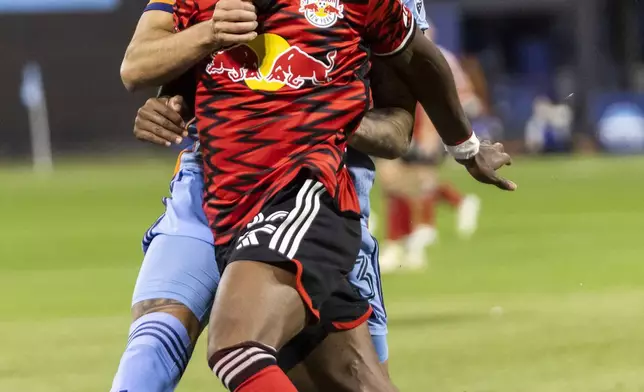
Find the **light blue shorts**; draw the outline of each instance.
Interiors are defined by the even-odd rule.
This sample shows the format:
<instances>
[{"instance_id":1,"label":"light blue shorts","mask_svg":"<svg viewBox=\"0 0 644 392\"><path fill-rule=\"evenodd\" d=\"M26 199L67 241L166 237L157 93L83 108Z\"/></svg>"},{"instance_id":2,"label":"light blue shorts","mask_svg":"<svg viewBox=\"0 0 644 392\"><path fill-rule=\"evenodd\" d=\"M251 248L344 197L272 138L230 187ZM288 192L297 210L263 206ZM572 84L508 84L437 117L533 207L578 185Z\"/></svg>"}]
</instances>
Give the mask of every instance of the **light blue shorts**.
<instances>
[{"instance_id":1,"label":"light blue shorts","mask_svg":"<svg viewBox=\"0 0 644 392\"><path fill-rule=\"evenodd\" d=\"M162 298L175 300L187 306L204 326L207 322L220 277L215 258L214 246L201 240L186 236L159 234L152 241L145 255L134 291L133 304L145 300Z\"/></svg>"},{"instance_id":2,"label":"light blue shorts","mask_svg":"<svg viewBox=\"0 0 644 392\"><path fill-rule=\"evenodd\" d=\"M379 249L377 240L371 234L364 222L362 225L362 242L358 257L354 268L349 276L349 280L353 286L357 288L363 298L367 299L373 308L373 312L368 321L369 328L372 335L387 335L387 317L385 308L381 283L381 276L379 266Z\"/></svg>"},{"instance_id":3,"label":"light blue shorts","mask_svg":"<svg viewBox=\"0 0 644 392\"><path fill-rule=\"evenodd\" d=\"M136 284L132 300L133 304L145 300L160 298L176 300L187 306L204 325L208 322L208 318L220 279L220 275L215 258L212 234L202 208L203 174L198 165L192 165L186 152L182 155L180 168L171 181L169 198L164 199L166 210L145 234L142 243L145 255Z\"/></svg>"},{"instance_id":4,"label":"light blue shorts","mask_svg":"<svg viewBox=\"0 0 644 392\"><path fill-rule=\"evenodd\" d=\"M363 220L362 229L362 242L360 251L354 268L349 276L349 280L353 286L357 288L362 297L368 300L372 307L373 311L368 321L368 326L377 352L381 362L388 360L387 332L387 316L384 303L378 255L379 251L378 244L375 238L371 234L365 222Z\"/></svg>"},{"instance_id":5,"label":"light blue shorts","mask_svg":"<svg viewBox=\"0 0 644 392\"><path fill-rule=\"evenodd\" d=\"M169 198L164 199L165 212L144 235L143 244L145 255L135 288L133 298L133 304L145 300L160 298L177 300L187 306L205 326L208 321L208 317L220 279L220 275L215 260L212 232L209 227L202 207L203 175L201 169L193 161L190 151L182 155L180 168L171 182ZM354 269L350 275L350 281L371 304L373 311L368 323L380 360L384 361L388 358L386 315L382 295L378 262L378 245L364 223L362 229L362 246Z\"/></svg>"}]
</instances>

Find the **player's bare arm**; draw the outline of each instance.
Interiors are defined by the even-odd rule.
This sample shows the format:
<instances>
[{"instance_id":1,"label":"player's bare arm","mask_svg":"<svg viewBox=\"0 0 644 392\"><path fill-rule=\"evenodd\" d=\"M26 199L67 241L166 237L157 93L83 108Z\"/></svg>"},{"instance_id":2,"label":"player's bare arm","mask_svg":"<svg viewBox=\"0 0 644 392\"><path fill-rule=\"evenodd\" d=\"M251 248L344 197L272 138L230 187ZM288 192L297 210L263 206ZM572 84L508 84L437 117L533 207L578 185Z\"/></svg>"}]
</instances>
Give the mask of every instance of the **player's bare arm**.
<instances>
[{"instance_id":1,"label":"player's bare arm","mask_svg":"<svg viewBox=\"0 0 644 392\"><path fill-rule=\"evenodd\" d=\"M121 78L126 88L131 91L144 87L158 86L173 80L184 73L202 59L221 48L230 45L249 42L256 37L257 19L254 4L240 0L221 0L217 4L211 19L188 28L175 34L173 15L162 11L150 11L143 14L127 49L121 68Z\"/></svg>"},{"instance_id":2,"label":"player's bare arm","mask_svg":"<svg viewBox=\"0 0 644 392\"><path fill-rule=\"evenodd\" d=\"M393 108L375 108L366 113L360 124L359 128L353 133L349 139L349 144L354 148L369 155L387 159L395 159L404 155L409 149L414 120L413 116L405 109L391 107Z\"/></svg>"},{"instance_id":3,"label":"player's bare arm","mask_svg":"<svg viewBox=\"0 0 644 392\"><path fill-rule=\"evenodd\" d=\"M358 150L370 155L387 159L396 159L406 154L410 146L413 130L416 100L409 90L395 74L381 59L374 58L369 76L371 83L374 108L366 114L358 128L349 140L349 144Z\"/></svg>"},{"instance_id":4,"label":"player's bare arm","mask_svg":"<svg viewBox=\"0 0 644 392\"><path fill-rule=\"evenodd\" d=\"M412 92L428 114L440 135L448 150L459 162L463 164L471 175L480 182L495 185L501 189L511 191L516 189L516 185L512 182L498 176L496 171L503 166L511 164L511 157L504 152L501 144L480 143L472 132L470 124L461 106L452 73L447 62L436 45L424 37L420 30L416 30L412 40L405 50L387 59L388 64L393 67L398 75Z\"/></svg>"}]
</instances>

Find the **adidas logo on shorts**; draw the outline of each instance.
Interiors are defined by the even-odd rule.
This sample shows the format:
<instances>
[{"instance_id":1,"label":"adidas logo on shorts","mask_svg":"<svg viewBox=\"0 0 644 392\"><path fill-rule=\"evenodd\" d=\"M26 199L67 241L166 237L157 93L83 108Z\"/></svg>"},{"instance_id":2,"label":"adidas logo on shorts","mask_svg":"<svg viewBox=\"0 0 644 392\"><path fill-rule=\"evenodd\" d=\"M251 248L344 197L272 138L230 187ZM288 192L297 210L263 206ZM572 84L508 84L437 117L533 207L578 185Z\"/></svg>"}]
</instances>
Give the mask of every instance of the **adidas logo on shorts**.
<instances>
[{"instance_id":1,"label":"adidas logo on shorts","mask_svg":"<svg viewBox=\"0 0 644 392\"><path fill-rule=\"evenodd\" d=\"M258 236L260 233L264 233L270 236L275 233L279 224L285 220L289 213L286 211L275 211L265 219L263 212L254 217L252 221L247 226L248 232L244 233L239 239L237 243L236 249L241 249L247 246L252 246L259 245Z\"/></svg>"}]
</instances>

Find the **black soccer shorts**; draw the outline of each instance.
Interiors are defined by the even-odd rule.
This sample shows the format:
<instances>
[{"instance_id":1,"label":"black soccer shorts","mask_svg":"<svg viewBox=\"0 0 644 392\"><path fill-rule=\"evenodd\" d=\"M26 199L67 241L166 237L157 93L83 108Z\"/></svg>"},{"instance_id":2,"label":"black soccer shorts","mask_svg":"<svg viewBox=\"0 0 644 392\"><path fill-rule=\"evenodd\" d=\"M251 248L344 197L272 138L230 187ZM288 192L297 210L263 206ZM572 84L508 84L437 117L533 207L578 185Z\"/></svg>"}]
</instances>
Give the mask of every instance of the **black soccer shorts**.
<instances>
[{"instance_id":1,"label":"black soccer shorts","mask_svg":"<svg viewBox=\"0 0 644 392\"><path fill-rule=\"evenodd\" d=\"M292 272L296 277L296 288L308 310L313 325L320 321L325 330L343 330L355 328L367 320L371 312L370 305L359 294L348 281L347 276L353 268L361 243L361 228L359 218L341 213L332 197L310 171L304 169L292 182L265 204L263 208L229 245L217 247L216 252L220 270L224 270L226 265L236 261L253 261L267 263Z\"/></svg>"}]
</instances>

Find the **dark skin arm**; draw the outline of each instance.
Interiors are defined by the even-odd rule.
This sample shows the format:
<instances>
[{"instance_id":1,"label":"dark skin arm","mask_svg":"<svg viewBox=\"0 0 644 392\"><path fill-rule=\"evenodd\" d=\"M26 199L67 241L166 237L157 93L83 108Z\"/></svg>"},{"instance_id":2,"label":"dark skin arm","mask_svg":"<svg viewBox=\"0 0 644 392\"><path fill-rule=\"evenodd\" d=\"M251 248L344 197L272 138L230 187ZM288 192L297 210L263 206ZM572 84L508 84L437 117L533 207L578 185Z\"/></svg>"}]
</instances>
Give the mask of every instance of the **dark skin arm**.
<instances>
[{"instance_id":1,"label":"dark skin arm","mask_svg":"<svg viewBox=\"0 0 644 392\"><path fill-rule=\"evenodd\" d=\"M369 111L362 120L360 126L349 138L349 145L354 148L366 154L386 159L395 159L401 157L408 151L410 144L410 136L412 133L414 119L412 115L404 109L398 108L376 108Z\"/></svg>"},{"instance_id":2,"label":"dark skin arm","mask_svg":"<svg viewBox=\"0 0 644 392\"><path fill-rule=\"evenodd\" d=\"M183 140L188 134L186 130L186 121L182 118L181 114L183 106L183 97L179 96L160 96L162 97L151 98L137 111L137 115L135 119L133 133L137 139L168 147L174 144L181 144Z\"/></svg>"},{"instance_id":3,"label":"dark skin arm","mask_svg":"<svg viewBox=\"0 0 644 392\"><path fill-rule=\"evenodd\" d=\"M369 76L371 80L372 93L374 102L374 108L367 112L359 127L350 137L349 144L358 150L369 155L387 159L395 159L401 157L409 150L413 130L416 101L411 93L393 71L380 59L375 58Z\"/></svg>"},{"instance_id":4,"label":"dark skin arm","mask_svg":"<svg viewBox=\"0 0 644 392\"><path fill-rule=\"evenodd\" d=\"M404 51L394 56L382 58L393 71L423 107L446 145L457 145L468 139L472 133L470 124L461 106L451 69L436 45L424 37L421 31L417 30L411 42Z\"/></svg>"},{"instance_id":5,"label":"dark skin arm","mask_svg":"<svg viewBox=\"0 0 644 392\"><path fill-rule=\"evenodd\" d=\"M134 134L137 139L150 142L168 147L174 144L181 144L184 137L189 136L185 126L190 119L190 113L194 113L194 104L196 85L194 74L190 71L171 82L160 87L156 98L150 98L138 111L135 121Z\"/></svg>"},{"instance_id":6,"label":"dark skin arm","mask_svg":"<svg viewBox=\"0 0 644 392\"><path fill-rule=\"evenodd\" d=\"M405 50L394 56L385 58L388 65L394 69L396 73L413 94L428 114L445 144L449 146L455 146L470 138L472 133L470 124L461 106L458 96L452 73L447 62L436 45L423 36L421 31L417 30L411 42ZM468 159L459 161L475 179L483 183L494 185L503 190L516 190L516 185L512 182L498 176L496 170L503 166L512 163L509 155L504 153L502 145L498 143L494 144L483 142L480 146L479 153Z\"/></svg>"}]
</instances>

